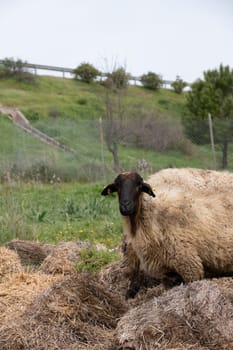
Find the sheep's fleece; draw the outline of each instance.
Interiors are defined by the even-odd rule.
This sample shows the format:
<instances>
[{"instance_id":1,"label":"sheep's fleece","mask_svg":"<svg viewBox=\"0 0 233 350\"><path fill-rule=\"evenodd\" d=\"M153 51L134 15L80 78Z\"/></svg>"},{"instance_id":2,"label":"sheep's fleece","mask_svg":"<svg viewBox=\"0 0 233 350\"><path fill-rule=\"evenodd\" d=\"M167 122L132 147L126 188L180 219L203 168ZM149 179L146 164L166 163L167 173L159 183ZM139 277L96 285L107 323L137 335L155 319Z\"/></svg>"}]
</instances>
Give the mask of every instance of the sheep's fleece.
<instances>
[{"instance_id":1,"label":"sheep's fleece","mask_svg":"<svg viewBox=\"0 0 233 350\"><path fill-rule=\"evenodd\" d=\"M196 169L165 169L151 176L146 182L150 184L156 194L156 199L144 193L140 195L140 209L136 217L136 235L131 235L131 222L130 217L123 217L124 223L124 229L128 243L132 244L132 247L140 261L141 268L152 277L163 279L167 274L175 272L181 276L184 282L190 282L208 276L226 275L233 273L233 175L229 173Z\"/></svg>"}]
</instances>

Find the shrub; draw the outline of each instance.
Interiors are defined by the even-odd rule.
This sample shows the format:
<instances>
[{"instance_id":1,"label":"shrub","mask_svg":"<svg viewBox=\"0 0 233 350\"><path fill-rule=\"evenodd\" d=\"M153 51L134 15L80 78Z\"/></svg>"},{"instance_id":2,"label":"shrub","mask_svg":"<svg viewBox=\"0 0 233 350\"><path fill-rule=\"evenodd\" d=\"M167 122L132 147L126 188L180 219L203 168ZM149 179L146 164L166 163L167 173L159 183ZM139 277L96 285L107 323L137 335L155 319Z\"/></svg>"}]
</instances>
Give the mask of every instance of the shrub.
<instances>
[{"instance_id":1,"label":"shrub","mask_svg":"<svg viewBox=\"0 0 233 350\"><path fill-rule=\"evenodd\" d=\"M130 75L130 74L126 72L126 71L123 67L119 67L121 68L116 69L112 72L111 73L107 73L107 78L104 82L104 86L108 88L113 88L122 89L127 87L131 76Z\"/></svg>"},{"instance_id":2,"label":"shrub","mask_svg":"<svg viewBox=\"0 0 233 350\"><path fill-rule=\"evenodd\" d=\"M94 81L97 77L101 75L101 72L98 70L92 65L88 63L81 63L73 72L74 76L75 74L75 79L88 83L90 83Z\"/></svg>"},{"instance_id":3,"label":"shrub","mask_svg":"<svg viewBox=\"0 0 233 350\"><path fill-rule=\"evenodd\" d=\"M143 86L146 88L154 90L158 90L162 85L163 81L161 76L153 72L148 72L148 73L141 76L140 80Z\"/></svg>"},{"instance_id":4,"label":"shrub","mask_svg":"<svg viewBox=\"0 0 233 350\"><path fill-rule=\"evenodd\" d=\"M18 80L18 81L23 82L35 83L36 81L35 76L26 70L28 69L25 68L26 60L24 63L23 61L19 59L16 62L14 59L10 58L5 58L2 63L0 69L0 78L9 78L13 77Z\"/></svg>"},{"instance_id":5,"label":"shrub","mask_svg":"<svg viewBox=\"0 0 233 350\"><path fill-rule=\"evenodd\" d=\"M3 64L1 62L0 67L0 78L3 78L5 74L5 68Z\"/></svg>"},{"instance_id":6,"label":"shrub","mask_svg":"<svg viewBox=\"0 0 233 350\"><path fill-rule=\"evenodd\" d=\"M177 120L164 116L156 115L153 113L146 113L141 115L130 120L124 121L124 125L121 126L121 129L125 136L124 143L135 147L142 148L148 150L153 150L159 152L164 152L174 150L179 150L185 154L189 154L193 152L193 148L191 147L191 143L185 136L183 132L181 122Z\"/></svg>"},{"instance_id":7,"label":"shrub","mask_svg":"<svg viewBox=\"0 0 233 350\"><path fill-rule=\"evenodd\" d=\"M28 111L24 111L24 113L26 117L29 121L38 121L40 118L40 114L36 111L30 110L26 110Z\"/></svg>"},{"instance_id":8,"label":"shrub","mask_svg":"<svg viewBox=\"0 0 233 350\"><path fill-rule=\"evenodd\" d=\"M181 79L179 78L181 77L177 76L176 79L171 85L176 93L179 94L180 94L184 91L183 90L187 85L188 84Z\"/></svg>"}]
</instances>

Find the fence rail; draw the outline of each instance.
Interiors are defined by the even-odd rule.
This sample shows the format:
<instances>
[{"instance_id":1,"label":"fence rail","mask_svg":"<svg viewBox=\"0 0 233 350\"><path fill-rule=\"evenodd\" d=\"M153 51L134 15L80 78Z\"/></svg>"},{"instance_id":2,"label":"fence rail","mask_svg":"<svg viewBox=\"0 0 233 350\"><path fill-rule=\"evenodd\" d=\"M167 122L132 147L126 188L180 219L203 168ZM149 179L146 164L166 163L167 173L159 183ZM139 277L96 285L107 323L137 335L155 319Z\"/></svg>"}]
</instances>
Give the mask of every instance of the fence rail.
<instances>
[{"instance_id":1,"label":"fence rail","mask_svg":"<svg viewBox=\"0 0 233 350\"><path fill-rule=\"evenodd\" d=\"M53 71L62 73L64 78L65 78L65 73L73 74L73 72L75 68L71 68L54 66L44 65L40 64L30 63L25 62L24 64L23 62L23 67L26 68L33 69L35 74L37 74L37 70L42 70ZM139 76L131 76L131 78L130 80L134 82L135 85L137 85L137 83L140 83L141 77ZM169 80L163 80L163 86L168 87L166 86L171 86L171 84L175 81ZM192 83L190 83L186 82L187 86L187 87L191 87ZM0 60L0 64L4 64L4 60ZM107 74L102 74L103 77L107 76Z\"/></svg>"}]
</instances>

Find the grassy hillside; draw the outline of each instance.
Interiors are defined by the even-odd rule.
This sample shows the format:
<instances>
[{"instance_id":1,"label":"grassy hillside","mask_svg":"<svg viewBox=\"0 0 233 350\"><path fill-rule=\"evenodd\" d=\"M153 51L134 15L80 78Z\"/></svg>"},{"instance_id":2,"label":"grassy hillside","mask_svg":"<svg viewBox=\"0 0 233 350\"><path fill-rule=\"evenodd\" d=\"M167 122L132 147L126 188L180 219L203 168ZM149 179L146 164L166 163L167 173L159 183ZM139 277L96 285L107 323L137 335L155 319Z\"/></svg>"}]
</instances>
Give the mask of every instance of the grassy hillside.
<instances>
[{"instance_id":1,"label":"grassy hillside","mask_svg":"<svg viewBox=\"0 0 233 350\"><path fill-rule=\"evenodd\" d=\"M0 103L5 105L18 107L26 114L32 111L37 112L41 118L46 118L51 110L56 109L63 116L80 120L81 118L90 119L99 118L103 110L103 99L104 89L99 83L87 84L70 79L66 79L54 77L47 77L43 76L37 78L37 83L33 85L25 83L20 83L11 79L6 80L1 78L0 83ZM184 96L175 94L173 91L163 89L158 92L151 91L135 86L129 86L127 94L127 103L133 103L148 108L152 108L161 111L166 111L175 116L179 116L184 102Z\"/></svg>"},{"instance_id":2,"label":"grassy hillside","mask_svg":"<svg viewBox=\"0 0 233 350\"><path fill-rule=\"evenodd\" d=\"M14 79L0 80L0 104L19 108L29 119L34 126L63 143L77 150L77 155L66 154L42 143L20 130L4 117L0 117L1 148L0 152L1 178L5 172L14 172L28 178L32 175L38 178L39 174L43 180L50 181L55 176L65 181L73 180L84 181L92 181L99 180L106 176L113 177L112 164L112 156L104 144L104 166L101 156L101 150L99 130L99 118L104 116L104 88L99 83L87 84L68 79L42 76L38 78L35 85L15 81ZM121 145L119 149L120 162L123 170L137 169L139 159L146 159L149 164L149 171L172 166L188 166L209 167L209 162L205 154L210 154L209 150L202 151L197 148L185 153L178 150L174 150L164 153ZM126 106L134 106L134 113L132 117L137 116L137 111L146 110L176 119L180 118L184 106L185 96L176 94L172 91L163 89L157 92L150 91L138 86L130 86L124 101Z\"/></svg>"}]
</instances>

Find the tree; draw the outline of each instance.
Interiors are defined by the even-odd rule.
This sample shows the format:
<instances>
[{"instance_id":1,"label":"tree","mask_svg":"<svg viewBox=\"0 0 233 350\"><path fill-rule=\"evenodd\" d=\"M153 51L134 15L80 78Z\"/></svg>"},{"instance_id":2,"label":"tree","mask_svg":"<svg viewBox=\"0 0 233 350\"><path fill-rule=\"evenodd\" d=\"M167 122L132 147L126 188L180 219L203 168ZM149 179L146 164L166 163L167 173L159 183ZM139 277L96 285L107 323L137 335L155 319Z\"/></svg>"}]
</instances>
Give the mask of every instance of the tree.
<instances>
[{"instance_id":1,"label":"tree","mask_svg":"<svg viewBox=\"0 0 233 350\"><path fill-rule=\"evenodd\" d=\"M141 76L140 80L143 86L146 88L153 90L157 90L161 87L163 82L161 76L153 72L148 72L148 73Z\"/></svg>"},{"instance_id":2,"label":"tree","mask_svg":"<svg viewBox=\"0 0 233 350\"><path fill-rule=\"evenodd\" d=\"M126 105L124 101L127 91L128 81L130 76L123 67L118 68L114 68L111 73L107 73L107 79L103 83L105 90L104 103L105 101L105 110L106 116L104 126L105 124L105 138L108 150L112 154L113 158L114 165L114 169L117 173L121 171L120 163L118 154L118 150L119 144L123 141L125 137L124 126L124 122L126 111Z\"/></svg>"},{"instance_id":3,"label":"tree","mask_svg":"<svg viewBox=\"0 0 233 350\"><path fill-rule=\"evenodd\" d=\"M171 85L176 93L179 94L180 94L184 91L183 90L187 85L187 83L182 80L179 76L177 76L175 81L174 82L173 81Z\"/></svg>"},{"instance_id":4,"label":"tree","mask_svg":"<svg viewBox=\"0 0 233 350\"><path fill-rule=\"evenodd\" d=\"M73 70L73 74L75 75L75 79L80 80L84 82L89 83L93 82L97 77L101 75L101 72L98 70L92 65L88 63L81 63L77 68Z\"/></svg>"},{"instance_id":5,"label":"tree","mask_svg":"<svg viewBox=\"0 0 233 350\"><path fill-rule=\"evenodd\" d=\"M187 107L190 114L184 118L184 124L187 135L195 142L201 144L207 143L209 138L208 121L207 123L208 114L210 113L213 119L213 123L215 142L220 146L222 153L222 168L227 168L228 164L228 149L229 143L233 141L233 70L228 66L220 65L219 69L209 70L204 73L204 79L196 81L192 86L192 90L188 93L187 100Z\"/></svg>"}]
</instances>

